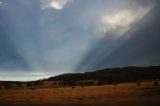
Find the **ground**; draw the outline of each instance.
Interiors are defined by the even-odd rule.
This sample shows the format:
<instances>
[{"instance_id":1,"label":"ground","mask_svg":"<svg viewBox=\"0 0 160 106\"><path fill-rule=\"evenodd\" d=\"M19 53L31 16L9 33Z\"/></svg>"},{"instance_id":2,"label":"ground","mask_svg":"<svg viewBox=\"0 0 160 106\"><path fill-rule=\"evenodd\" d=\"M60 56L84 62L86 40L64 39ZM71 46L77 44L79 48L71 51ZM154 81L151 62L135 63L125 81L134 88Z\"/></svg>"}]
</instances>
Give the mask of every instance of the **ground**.
<instances>
[{"instance_id":1,"label":"ground","mask_svg":"<svg viewBox=\"0 0 160 106\"><path fill-rule=\"evenodd\" d=\"M26 89L20 89L4 90L0 90L0 106L159 106L160 104L160 85L156 86L153 85L153 82L144 82L139 85L138 87L136 83L129 83L114 85L97 86L83 87L79 87L71 88L73 87L59 88L38 88L34 90Z\"/></svg>"}]
</instances>

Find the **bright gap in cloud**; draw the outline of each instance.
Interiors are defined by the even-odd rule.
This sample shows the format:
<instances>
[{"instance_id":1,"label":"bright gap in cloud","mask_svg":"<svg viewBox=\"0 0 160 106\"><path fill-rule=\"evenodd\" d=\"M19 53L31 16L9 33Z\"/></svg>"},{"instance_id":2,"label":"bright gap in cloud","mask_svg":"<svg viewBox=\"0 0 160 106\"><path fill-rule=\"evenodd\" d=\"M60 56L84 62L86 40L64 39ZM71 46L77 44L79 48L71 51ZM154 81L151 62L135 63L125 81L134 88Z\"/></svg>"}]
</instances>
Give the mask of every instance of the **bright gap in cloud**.
<instances>
[{"instance_id":1,"label":"bright gap in cloud","mask_svg":"<svg viewBox=\"0 0 160 106\"><path fill-rule=\"evenodd\" d=\"M97 36L100 37L104 37L104 35L105 34L106 35L108 33L114 33L114 35L118 37L122 36L130 29L131 25L139 21L151 10L152 6L147 6L149 7L141 7L137 9L134 9L122 10L116 13L114 13L110 15L105 15L101 17L100 21L100 25L98 33L99 32L104 33L104 34L100 34L98 35L103 35L103 36Z\"/></svg>"},{"instance_id":2,"label":"bright gap in cloud","mask_svg":"<svg viewBox=\"0 0 160 106\"><path fill-rule=\"evenodd\" d=\"M51 8L59 10L64 8L67 4L73 1L74 0L41 0L42 5L41 8L42 9L50 9Z\"/></svg>"},{"instance_id":3,"label":"bright gap in cloud","mask_svg":"<svg viewBox=\"0 0 160 106\"><path fill-rule=\"evenodd\" d=\"M1 2L0 0L0 5L3 4L2 0Z\"/></svg>"},{"instance_id":4,"label":"bright gap in cloud","mask_svg":"<svg viewBox=\"0 0 160 106\"><path fill-rule=\"evenodd\" d=\"M51 75L43 73L37 72L33 72L35 73L13 73L9 74L5 73L1 73L0 80L5 81L32 81L42 79L51 77Z\"/></svg>"},{"instance_id":5,"label":"bright gap in cloud","mask_svg":"<svg viewBox=\"0 0 160 106\"><path fill-rule=\"evenodd\" d=\"M70 73L65 70L57 71L49 70L46 72L43 70L34 70L31 72L22 72L22 69L21 71L19 70L16 72L12 73L8 73L9 70L1 72L0 79L0 81L33 81L42 79L47 78L48 78L59 75L66 73Z\"/></svg>"}]
</instances>

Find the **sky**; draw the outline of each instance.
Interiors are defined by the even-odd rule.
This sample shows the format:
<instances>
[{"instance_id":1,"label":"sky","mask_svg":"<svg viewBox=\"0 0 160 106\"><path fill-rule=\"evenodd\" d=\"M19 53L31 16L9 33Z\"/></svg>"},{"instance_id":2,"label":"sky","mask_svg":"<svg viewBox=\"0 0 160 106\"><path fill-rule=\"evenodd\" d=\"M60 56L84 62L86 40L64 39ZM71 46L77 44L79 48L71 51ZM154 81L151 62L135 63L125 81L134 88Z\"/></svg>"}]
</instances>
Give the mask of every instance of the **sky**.
<instances>
[{"instance_id":1,"label":"sky","mask_svg":"<svg viewBox=\"0 0 160 106\"><path fill-rule=\"evenodd\" d=\"M100 69L117 67L136 66L143 66L160 65L160 50L159 46L160 32L160 1L158 0L0 0L0 80L25 81L35 80L49 77L65 73L85 72L98 70Z\"/></svg>"}]
</instances>

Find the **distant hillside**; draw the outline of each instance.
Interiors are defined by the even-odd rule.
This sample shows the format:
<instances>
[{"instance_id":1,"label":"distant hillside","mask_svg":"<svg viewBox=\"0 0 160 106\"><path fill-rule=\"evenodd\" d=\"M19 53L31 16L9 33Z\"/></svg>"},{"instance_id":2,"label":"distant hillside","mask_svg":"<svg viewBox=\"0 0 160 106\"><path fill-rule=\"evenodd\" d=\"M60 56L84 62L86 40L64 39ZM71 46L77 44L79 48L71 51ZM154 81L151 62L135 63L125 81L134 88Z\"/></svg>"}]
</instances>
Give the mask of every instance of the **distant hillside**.
<instances>
[{"instance_id":1,"label":"distant hillside","mask_svg":"<svg viewBox=\"0 0 160 106\"><path fill-rule=\"evenodd\" d=\"M46 79L49 81L58 81L73 82L83 80L97 80L101 82L102 83L116 83L129 82L133 82L141 80L153 80L160 79L160 66L151 66L149 67L130 67L116 68L104 69L93 72L77 73L72 73L64 74Z\"/></svg>"},{"instance_id":2,"label":"distant hillside","mask_svg":"<svg viewBox=\"0 0 160 106\"><path fill-rule=\"evenodd\" d=\"M0 81L0 89L7 88L7 89L14 88L22 88L45 87L55 87L74 86L87 86L98 85L111 84L124 83L129 82L133 82L147 80L156 80L160 79L160 66L151 66L149 67L131 67L115 68L105 69L92 72L78 73L71 73L59 75L54 77L49 77L51 78L35 81L26 82L12 81Z\"/></svg>"}]
</instances>

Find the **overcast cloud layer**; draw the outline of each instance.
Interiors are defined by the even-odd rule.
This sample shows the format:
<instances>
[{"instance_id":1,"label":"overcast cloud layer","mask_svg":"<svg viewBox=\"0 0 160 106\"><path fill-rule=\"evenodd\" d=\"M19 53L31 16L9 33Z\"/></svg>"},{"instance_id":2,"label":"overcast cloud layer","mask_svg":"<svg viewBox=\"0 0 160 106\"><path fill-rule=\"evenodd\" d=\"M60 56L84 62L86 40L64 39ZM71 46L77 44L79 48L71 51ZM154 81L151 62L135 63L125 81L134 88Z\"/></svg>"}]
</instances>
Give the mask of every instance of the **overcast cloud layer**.
<instances>
[{"instance_id":1,"label":"overcast cloud layer","mask_svg":"<svg viewBox=\"0 0 160 106\"><path fill-rule=\"evenodd\" d=\"M63 73L74 72L94 71L98 69L114 67L133 66L139 66L160 65L160 51L159 47L160 43L159 41L160 37L160 14L160 5L159 0L0 0L0 80L32 80L52 76Z\"/></svg>"}]
</instances>

